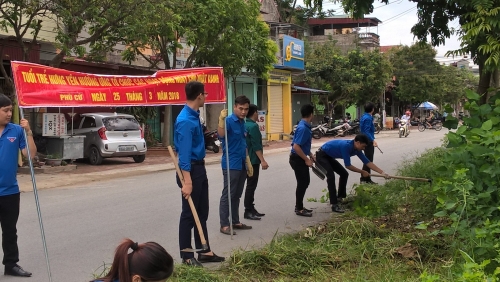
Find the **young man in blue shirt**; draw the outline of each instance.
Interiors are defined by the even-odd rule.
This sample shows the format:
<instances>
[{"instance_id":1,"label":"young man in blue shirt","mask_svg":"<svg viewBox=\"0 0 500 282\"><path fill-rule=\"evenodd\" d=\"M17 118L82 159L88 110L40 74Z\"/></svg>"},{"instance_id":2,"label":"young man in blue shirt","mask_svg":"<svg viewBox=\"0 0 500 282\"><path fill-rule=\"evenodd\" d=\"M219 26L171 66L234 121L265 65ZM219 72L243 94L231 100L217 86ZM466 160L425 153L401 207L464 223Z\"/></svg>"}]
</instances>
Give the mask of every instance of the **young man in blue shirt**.
<instances>
[{"instance_id":1,"label":"young man in blue shirt","mask_svg":"<svg viewBox=\"0 0 500 282\"><path fill-rule=\"evenodd\" d=\"M13 111L12 101L5 94L0 94L0 162L1 166L0 173L0 220L2 231L2 247L4 255L2 263L5 265L4 275L29 277L33 274L24 270L16 263L19 261L19 253L17 241L17 223L19 215L20 205L20 192L17 180L18 160L18 153L20 149L24 157L28 157L24 132L25 130L28 140L31 157L36 157L37 150L29 123L26 119L22 119L19 125L11 123Z\"/></svg>"},{"instance_id":2,"label":"young man in blue shirt","mask_svg":"<svg viewBox=\"0 0 500 282\"><path fill-rule=\"evenodd\" d=\"M183 186L177 176L177 181L182 193L182 209L179 226L179 242L180 250L191 248L191 230L195 227L195 244L197 249L201 249L202 246L191 209L187 200L190 195L199 217L202 228L205 235L207 244L209 245L207 226L207 222L209 211L209 201L208 180L204 162L205 152L204 134L200 120L199 108L203 107L207 94L204 90L204 86L201 82L195 81L191 81L185 85L186 99L187 101L177 118L174 127L174 145L178 155L178 161L184 180ZM197 261L192 252L181 252L182 263L192 266L202 266L201 262L223 262L225 258L217 256L211 251L209 246L209 249L199 253Z\"/></svg>"},{"instance_id":3,"label":"young man in blue shirt","mask_svg":"<svg viewBox=\"0 0 500 282\"><path fill-rule=\"evenodd\" d=\"M246 119L245 126L247 132L246 141L248 152L253 169L253 176L247 176L247 185L245 191L244 205L245 209L244 218L252 220L260 220L265 214L259 212L255 209L254 200L255 191L258 183L260 167L262 165L262 170L267 170L269 166L264 158L263 154L262 135L260 131L259 126L257 123L258 117L258 108L255 104L250 104Z\"/></svg>"},{"instance_id":4,"label":"young man in blue shirt","mask_svg":"<svg viewBox=\"0 0 500 282\"><path fill-rule=\"evenodd\" d=\"M247 176L253 176L253 168L247 151L246 140L245 119L249 109L250 101L245 95L236 97L232 115L227 117L227 109L221 111L219 118L218 134L222 144L223 152L221 164L224 180L224 186L220 200L219 214L220 216L220 232L227 235L231 235L229 217L228 186L228 170L226 158L227 153L229 156L229 167L231 206L232 224L234 229L241 229L239 230L251 229L252 227L241 223L239 217L239 206L245 183ZM228 145L225 141L225 128L227 128L227 135ZM232 235L237 235L234 231Z\"/></svg>"},{"instance_id":5,"label":"young man in blue shirt","mask_svg":"<svg viewBox=\"0 0 500 282\"><path fill-rule=\"evenodd\" d=\"M310 183L310 177L309 168L312 167L312 160L310 160L315 158L311 152L312 135L311 124L313 118L314 106L308 104L301 107L301 114L302 118L297 126L293 139L292 144L291 152L289 160L290 165L294 171L297 183L296 190L296 195L295 214L301 216L312 217L312 210L306 209L303 205L303 200L307 189Z\"/></svg>"},{"instance_id":6,"label":"young man in blue shirt","mask_svg":"<svg viewBox=\"0 0 500 282\"><path fill-rule=\"evenodd\" d=\"M375 140L375 127L373 122L374 104L370 102L366 103L364 108L365 112L360 120L360 132L368 137L369 141L364 150L364 154L372 163L374 159L374 147L379 146ZM364 164L363 169L368 172L368 176L362 176L359 181L362 183L374 184L378 184L371 180L370 173L370 168Z\"/></svg>"},{"instance_id":7,"label":"young man in blue shirt","mask_svg":"<svg viewBox=\"0 0 500 282\"><path fill-rule=\"evenodd\" d=\"M316 151L316 160L327 172L327 181L330 199L333 212L343 213L344 211L339 204L339 199L346 198L346 188L349 174L346 170L336 159L343 159L345 167L352 171L360 173L364 177L369 177L370 175L367 171L357 168L351 164L351 156L357 155L363 164L381 174L386 176L386 174L365 156L362 152L370 141L368 137L363 134L359 134L352 140L332 140L325 143ZM337 193L335 181L335 173L339 174L339 184L338 195Z\"/></svg>"}]
</instances>

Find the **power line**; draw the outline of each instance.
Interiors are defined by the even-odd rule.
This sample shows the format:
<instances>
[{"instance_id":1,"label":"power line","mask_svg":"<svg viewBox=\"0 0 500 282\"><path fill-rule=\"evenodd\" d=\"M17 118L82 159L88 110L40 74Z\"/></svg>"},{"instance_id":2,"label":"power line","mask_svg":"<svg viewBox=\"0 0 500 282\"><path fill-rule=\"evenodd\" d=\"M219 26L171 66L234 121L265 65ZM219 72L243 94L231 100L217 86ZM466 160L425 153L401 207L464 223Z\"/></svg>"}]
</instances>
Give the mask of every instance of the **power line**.
<instances>
[{"instance_id":1,"label":"power line","mask_svg":"<svg viewBox=\"0 0 500 282\"><path fill-rule=\"evenodd\" d=\"M387 23L399 18L408 13L417 8L417 6L414 6L414 7L404 11L394 16L383 21L382 22L381 24L387 24Z\"/></svg>"}]
</instances>

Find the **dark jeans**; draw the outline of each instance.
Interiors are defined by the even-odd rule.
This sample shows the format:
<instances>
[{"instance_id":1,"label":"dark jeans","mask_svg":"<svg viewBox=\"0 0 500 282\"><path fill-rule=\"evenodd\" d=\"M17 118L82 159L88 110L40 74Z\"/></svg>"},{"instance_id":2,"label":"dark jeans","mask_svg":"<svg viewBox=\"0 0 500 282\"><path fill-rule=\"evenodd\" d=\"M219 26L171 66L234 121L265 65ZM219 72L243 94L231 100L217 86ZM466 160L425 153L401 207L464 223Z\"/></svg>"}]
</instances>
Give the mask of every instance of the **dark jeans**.
<instances>
[{"instance_id":1,"label":"dark jeans","mask_svg":"<svg viewBox=\"0 0 500 282\"><path fill-rule=\"evenodd\" d=\"M209 245L208 234L206 222L209 214L209 201L208 180L205 167L204 165L199 165L191 164L191 176L193 189L191 194L191 198L195 207L208 245ZM179 243L180 249L192 248L191 241L191 232L194 227L194 236L196 249L201 249L202 247L198 229L197 229L193 215L188 201L182 196L182 209L179 226ZM181 258L186 259L194 258L194 253L190 252L180 252ZM177 182L180 188L181 186L178 176L177 178ZM209 249L201 252L200 253L210 252L210 246Z\"/></svg>"},{"instance_id":2,"label":"dark jeans","mask_svg":"<svg viewBox=\"0 0 500 282\"><path fill-rule=\"evenodd\" d=\"M245 168L244 170L230 170L229 174L231 185L230 189L231 203L231 208L232 224L240 224L239 215L239 209L240 199L243 193L245 181L247 176L247 172ZM228 185L227 176L227 169L223 169L224 186L220 200L219 215L220 213L220 223L221 227L230 226L229 217Z\"/></svg>"},{"instance_id":3,"label":"dark jeans","mask_svg":"<svg viewBox=\"0 0 500 282\"><path fill-rule=\"evenodd\" d=\"M0 197L0 223L2 230L2 247L4 255L3 260L3 264L8 267L12 267L16 265L19 260L19 253L17 241L17 223L19 215L20 205L20 193Z\"/></svg>"},{"instance_id":4,"label":"dark jeans","mask_svg":"<svg viewBox=\"0 0 500 282\"><path fill-rule=\"evenodd\" d=\"M373 162L374 156L374 149L373 142L369 142L365 148L364 153L366 157L371 161L369 162ZM365 163L362 168L364 170L368 172L369 173L371 172L370 168L367 167ZM369 177L365 179L370 181L371 177Z\"/></svg>"},{"instance_id":5,"label":"dark jeans","mask_svg":"<svg viewBox=\"0 0 500 282\"><path fill-rule=\"evenodd\" d=\"M245 192L244 204L246 212L247 211L253 211L254 207L254 197L258 182L260 169L260 164L253 164L253 175L254 176L250 177L247 176L247 184Z\"/></svg>"},{"instance_id":6,"label":"dark jeans","mask_svg":"<svg viewBox=\"0 0 500 282\"><path fill-rule=\"evenodd\" d=\"M303 200L307 189L310 183L310 176L309 167L306 165L304 160L299 156L295 154L291 154L289 160L290 165L294 171L297 183L296 192L296 203L295 205L296 209L300 211L304 208L303 204Z\"/></svg>"},{"instance_id":7,"label":"dark jeans","mask_svg":"<svg viewBox=\"0 0 500 282\"><path fill-rule=\"evenodd\" d=\"M338 198L346 198L346 188L349 174L345 168L335 159L329 156L323 151L319 150L316 154L316 159L319 165L321 165L327 172L327 180L328 188L330 199L330 203L333 205L338 204ZM339 174L339 184L338 195L337 193L335 179L335 173Z\"/></svg>"}]
</instances>

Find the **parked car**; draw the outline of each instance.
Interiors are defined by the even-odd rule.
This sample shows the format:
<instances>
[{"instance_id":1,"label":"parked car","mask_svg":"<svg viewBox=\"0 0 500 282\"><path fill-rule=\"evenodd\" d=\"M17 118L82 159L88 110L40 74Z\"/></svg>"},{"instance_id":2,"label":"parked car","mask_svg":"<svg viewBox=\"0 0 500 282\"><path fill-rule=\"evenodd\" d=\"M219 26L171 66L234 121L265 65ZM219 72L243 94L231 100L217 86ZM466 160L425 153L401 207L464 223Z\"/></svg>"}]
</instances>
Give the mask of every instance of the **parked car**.
<instances>
[{"instance_id":1,"label":"parked car","mask_svg":"<svg viewBox=\"0 0 500 282\"><path fill-rule=\"evenodd\" d=\"M120 157L132 157L136 163L141 163L145 160L147 148L143 130L134 116L126 114L114 113L86 113L81 115L82 119L78 125L76 125L73 131L75 135L85 135L84 144L84 157L89 159L90 164L95 165L102 164L103 158Z\"/></svg>"}]
</instances>

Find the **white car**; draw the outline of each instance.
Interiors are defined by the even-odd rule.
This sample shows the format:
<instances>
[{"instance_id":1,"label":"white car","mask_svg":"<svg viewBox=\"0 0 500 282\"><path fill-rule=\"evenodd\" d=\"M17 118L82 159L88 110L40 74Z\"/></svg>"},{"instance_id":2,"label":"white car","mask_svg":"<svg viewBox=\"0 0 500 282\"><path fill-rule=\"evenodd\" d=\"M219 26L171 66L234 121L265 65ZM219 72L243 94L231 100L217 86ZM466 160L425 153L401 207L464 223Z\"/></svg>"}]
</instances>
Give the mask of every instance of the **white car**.
<instances>
[{"instance_id":1,"label":"white car","mask_svg":"<svg viewBox=\"0 0 500 282\"><path fill-rule=\"evenodd\" d=\"M82 119L77 126L76 123L73 130L75 135L85 135L84 144L84 157L89 159L90 164L95 165L102 164L103 158L120 157L132 157L136 163L140 163L144 161L146 156L147 148L146 142L144 138L144 131L133 115L114 113L86 113L81 115Z\"/></svg>"}]
</instances>

